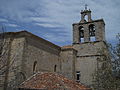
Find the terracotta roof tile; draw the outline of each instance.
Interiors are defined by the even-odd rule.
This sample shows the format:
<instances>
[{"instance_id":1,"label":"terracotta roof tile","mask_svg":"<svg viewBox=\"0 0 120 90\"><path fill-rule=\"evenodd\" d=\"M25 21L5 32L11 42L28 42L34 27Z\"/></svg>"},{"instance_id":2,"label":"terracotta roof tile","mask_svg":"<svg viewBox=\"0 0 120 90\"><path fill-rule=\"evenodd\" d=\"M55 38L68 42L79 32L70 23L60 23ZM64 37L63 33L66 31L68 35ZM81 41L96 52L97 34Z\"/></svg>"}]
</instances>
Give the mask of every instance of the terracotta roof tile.
<instances>
[{"instance_id":1,"label":"terracotta roof tile","mask_svg":"<svg viewBox=\"0 0 120 90\"><path fill-rule=\"evenodd\" d=\"M38 73L27 80L21 84L19 88L35 89L40 89L55 90L66 90L64 89L71 90L90 90L92 89L88 88L87 87L72 80L70 80L61 75L59 75L55 73L46 72L44 73Z\"/></svg>"}]
</instances>

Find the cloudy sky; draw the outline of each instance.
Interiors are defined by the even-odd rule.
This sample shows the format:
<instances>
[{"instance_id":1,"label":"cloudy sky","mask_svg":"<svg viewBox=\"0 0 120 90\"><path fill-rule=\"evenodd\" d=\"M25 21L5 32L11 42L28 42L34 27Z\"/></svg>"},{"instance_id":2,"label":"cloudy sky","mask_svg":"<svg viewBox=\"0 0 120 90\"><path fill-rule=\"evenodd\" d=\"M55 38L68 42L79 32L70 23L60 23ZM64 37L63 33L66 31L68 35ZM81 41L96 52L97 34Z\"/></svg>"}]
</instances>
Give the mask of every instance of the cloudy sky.
<instances>
[{"instance_id":1,"label":"cloudy sky","mask_svg":"<svg viewBox=\"0 0 120 90\"><path fill-rule=\"evenodd\" d=\"M17 31L26 30L30 32L54 43L61 46L64 45L71 44L72 42L72 23L79 22L80 20L80 11L84 9L84 5L87 4L88 4L88 8L90 8L92 12L92 19L94 20L103 18L106 24L106 40L110 43L114 44L116 41L115 37L117 33L120 33L120 0L0 0L0 25L1 25L5 26L7 31Z\"/></svg>"}]
</instances>

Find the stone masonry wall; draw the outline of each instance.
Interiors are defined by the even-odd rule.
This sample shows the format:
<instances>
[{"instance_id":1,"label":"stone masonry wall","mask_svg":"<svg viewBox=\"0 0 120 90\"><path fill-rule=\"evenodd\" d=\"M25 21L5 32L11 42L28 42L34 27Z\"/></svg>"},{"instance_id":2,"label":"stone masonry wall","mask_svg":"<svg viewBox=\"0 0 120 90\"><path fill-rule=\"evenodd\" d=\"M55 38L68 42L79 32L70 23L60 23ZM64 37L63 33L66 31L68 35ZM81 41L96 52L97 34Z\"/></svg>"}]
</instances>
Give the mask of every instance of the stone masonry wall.
<instances>
[{"instance_id":1,"label":"stone masonry wall","mask_svg":"<svg viewBox=\"0 0 120 90\"><path fill-rule=\"evenodd\" d=\"M23 37L19 37L21 38L13 38L11 45L11 50L10 55L11 53L10 58L10 64L9 73L8 78L9 76L8 80L11 87L11 84L13 86L17 84L19 83L17 82L22 82L23 80L18 79L20 80L16 79L19 77L18 74L19 73L21 72L21 65L22 63L21 62L23 58L23 52L24 48L25 38Z\"/></svg>"},{"instance_id":2,"label":"stone masonry wall","mask_svg":"<svg viewBox=\"0 0 120 90\"><path fill-rule=\"evenodd\" d=\"M75 68L76 56L76 50L72 49L62 49L60 56L61 54L61 73L66 77L70 79L74 79L75 81L75 70L76 72Z\"/></svg>"},{"instance_id":3,"label":"stone masonry wall","mask_svg":"<svg viewBox=\"0 0 120 90\"><path fill-rule=\"evenodd\" d=\"M106 45L105 42L101 41L102 42L98 41L100 42L91 42L87 43L75 44L73 45L74 49L78 51L77 56L90 56L91 55L92 56L94 55L98 55L102 54L100 53L102 49L106 49Z\"/></svg>"},{"instance_id":4,"label":"stone masonry wall","mask_svg":"<svg viewBox=\"0 0 120 90\"><path fill-rule=\"evenodd\" d=\"M25 48L24 52L24 56L22 57L24 57L22 63L23 61L22 68L22 69L25 74L27 78L34 74L35 73L39 71L40 72L54 72L55 68L56 68L56 69L55 73L56 72L60 72L60 62L59 58L60 48L55 48L49 45L50 44L45 44L45 43L39 40L38 41L30 37L27 37L26 40ZM36 64L35 69L34 66L34 65L36 61ZM34 70L33 72L33 67L34 69Z\"/></svg>"},{"instance_id":5,"label":"stone masonry wall","mask_svg":"<svg viewBox=\"0 0 120 90\"><path fill-rule=\"evenodd\" d=\"M101 52L103 49L108 50L104 48L106 48L106 46L104 42L89 42L91 43L87 43L77 44L73 45L74 49L78 50L77 57L76 65L74 66L76 66L76 70L79 71L80 71L81 76L80 78L80 82L85 84L87 85L91 85L93 80L93 76L92 76L95 71L97 67L97 62L98 64L97 60L98 58L102 58L102 54Z\"/></svg>"}]
</instances>

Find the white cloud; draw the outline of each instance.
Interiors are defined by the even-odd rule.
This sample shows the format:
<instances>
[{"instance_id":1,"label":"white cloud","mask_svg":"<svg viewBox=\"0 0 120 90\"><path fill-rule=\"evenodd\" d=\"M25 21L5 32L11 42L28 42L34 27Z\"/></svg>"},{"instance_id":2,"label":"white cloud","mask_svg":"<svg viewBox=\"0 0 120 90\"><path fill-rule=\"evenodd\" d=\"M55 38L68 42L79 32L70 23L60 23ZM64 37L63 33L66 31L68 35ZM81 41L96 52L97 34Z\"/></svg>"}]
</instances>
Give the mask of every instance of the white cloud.
<instances>
[{"instance_id":1,"label":"white cloud","mask_svg":"<svg viewBox=\"0 0 120 90\"><path fill-rule=\"evenodd\" d=\"M31 21L38 22L45 22L54 23L52 22L56 23L57 21L49 17L31 17L29 18Z\"/></svg>"},{"instance_id":2,"label":"white cloud","mask_svg":"<svg viewBox=\"0 0 120 90\"><path fill-rule=\"evenodd\" d=\"M56 28L61 26L53 24L41 23L35 23L35 25L36 25L49 28Z\"/></svg>"},{"instance_id":3,"label":"white cloud","mask_svg":"<svg viewBox=\"0 0 120 90\"><path fill-rule=\"evenodd\" d=\"M44 37L48 40L54 42L63 42L64 43L71 40L68 35L67 37L67 34L59 35L60 34L47 33L43 35L45 36ZM64 38L64 39L63 40L63 38Z\"/></svg>"},{"instance_id":4,"label":"white cloud","mask_svg":"<svg viewBox=\"0 0 120 90\"><path fill-rule=\"evenodd\" d=\"M6 19L0 18L0 22L8 22L8 20Z\"/></svg>"},{"instance_id":5,"label":"white cloud","mask_svg":"<svg viewBox=\"0 0 120 90\"><path fill-rule=\"evenodd\" d=\"M12 27L18 27L18 25L14 24L13 24L7 23L9 24L5 24L5 26Z\"/></svg>"},{"instance_id":6,"label":"white cloud","mask_svg":"<svg viewBox=\"0 0 120 90\"><path fill-rule=\"evenodd\" d=\"M3 16L12 20L24 23L28 23L34 25L43 26L41 27L46 27L50 28L57 27L64 28L60 31L63 32L67 33L67 36L62 36L61 38L67 37L68 38L72 38L72 23L81 21L80 20L80 10L84 9L84 5L87 3L89 8L92 10L92 17L93 19L97 19L104 18L106 25L106 33L107 39L109 39L113 40L114 37L115 39L115 35L119 32L120 28L119 21L120 17L120 12L119 7L120 9L119 3L120 5L120 0L99 0L101 1L95 0L68 0L70 1L64 0L25 0L1 0L0 7L0 16ZM52 36L53 38L54 36L54 32ZM54 28L53 30L55 31ZM113 31L114 29L114 33ZM57 33L57 30L56 31Z\"/></svg>"}]
</instances>

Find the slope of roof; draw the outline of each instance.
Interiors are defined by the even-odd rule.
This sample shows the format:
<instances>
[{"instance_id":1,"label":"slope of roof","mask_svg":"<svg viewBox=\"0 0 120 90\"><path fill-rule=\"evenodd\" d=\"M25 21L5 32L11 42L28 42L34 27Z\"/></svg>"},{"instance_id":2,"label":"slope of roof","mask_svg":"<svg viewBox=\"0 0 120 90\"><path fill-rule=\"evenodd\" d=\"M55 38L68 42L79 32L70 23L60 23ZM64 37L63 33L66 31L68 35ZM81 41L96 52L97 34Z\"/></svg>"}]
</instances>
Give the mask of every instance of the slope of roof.
<instances>
[{"instance_id":1,"label":"slope of roof","mask_svg":"<svg viewBox=\"0 0 120 90\"><path fill-rule=\"evenodd\" d=\"M67 90L65 89L70 90L90 90L92 89L88 88L87 87L72 80L70 80L61 75L56 74L56 73L49 72L46 72L42 73L38 73L33 76L21 84L19 87L20 88L27 89L25 88L30 89L40 89L55 90Z\"/></svg>"}]
</instances>

